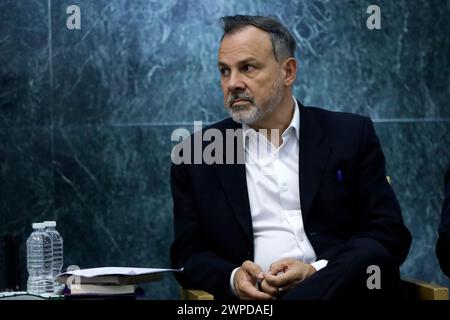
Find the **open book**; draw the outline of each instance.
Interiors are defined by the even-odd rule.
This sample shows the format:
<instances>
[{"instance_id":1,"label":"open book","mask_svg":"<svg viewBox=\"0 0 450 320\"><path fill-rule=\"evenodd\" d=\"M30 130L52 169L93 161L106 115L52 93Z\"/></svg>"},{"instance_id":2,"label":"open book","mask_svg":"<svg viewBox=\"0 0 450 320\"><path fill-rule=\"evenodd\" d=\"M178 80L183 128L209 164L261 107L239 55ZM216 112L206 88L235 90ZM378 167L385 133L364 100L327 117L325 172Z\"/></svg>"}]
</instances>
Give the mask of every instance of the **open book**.
<instances>
[{"instance_id":1,"label":"open book","mask_svg":"<svg viewBox=\"0 0 450 320\"><path fill-rule=\"evenodd\" d=\"M82 269L70 271L58 275L56 279L59 283L63 283L69 286L73 284L100 284L131 285L146 282L156 281L162 279L164 272L179 272L183 269L144 268L116 267L100 267L98 268Z\"/></svg>"}]
</instances>

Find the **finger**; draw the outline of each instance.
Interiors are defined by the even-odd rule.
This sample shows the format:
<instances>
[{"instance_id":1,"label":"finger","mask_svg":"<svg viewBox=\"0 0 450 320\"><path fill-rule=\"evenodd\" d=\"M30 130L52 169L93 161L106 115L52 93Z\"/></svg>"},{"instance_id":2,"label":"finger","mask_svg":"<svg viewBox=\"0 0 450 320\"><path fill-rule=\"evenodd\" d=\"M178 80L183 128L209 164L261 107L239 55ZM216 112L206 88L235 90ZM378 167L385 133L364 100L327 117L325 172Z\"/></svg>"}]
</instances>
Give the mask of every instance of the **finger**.
<instances>
[{"instance_id":1,"label":"finger","mask_svg":"<svg viewBox=\"0 0 450 320\"><path fill-rule=\"evenodd\" d=\"M272 296L276 296L277 295L279 290L278 287L275 286L270 284L265 280L264 279L261 283L261 290L266 293Z\"/></svg>"},{"instance_id":2,"label":"finger","mask_svg":"<svg viewBox=\"0 0 450 320\"><path fill-rule=\"evenodd\" d=\"M266 300L274 299L273 298L273 296L265 292L259 291L258 289L251 285L244 285L241 289L241 297L244 299Z\"/></svg>"},{"instance_id":3,"label":"finger","mask_svg":"<svg viewBox=\"0 0 450 320\"><path fill-rule=\"evenodd\" d=\"M271 299L272 297L260 291L256 287L256 280L241 267L238 270L235 275L234 282L235 289L238 296L242 299Z\"/></svg>"},{"instance_id":4,"label":"finger","mask_svg":"<svg viewBox=\"0 0 450 320\"><path fill-rule=\"evenodd\" d=\"M288 267L286 263L282 260L275 262L270 265L269 272L272 275L276 275L281 272L284 272Z\"/></svg>"},{"instance_id":5,"label":"finger","mask_svg":"<svg viewBox=\"0 0 450 320\"><path fill-rule=\"evenodd\" d=\"M291 280L291 273L292 272L288 271L286 272L280 273L276 275L269 274L265 274L264 278L269 285L277 288L282 286L286 286Z\"/></svg>"},{"instance_id":6,"label":"finger","mask_svg":"<svg viewBox=\"0 0 450 320\"><path fill-rule=\"evenodd\" d=\"M238 284L241 288L243 285L243 284L248 283L252 285L256 285L257 280L254 279L254 277L241 267L240 267L235 274L234 279L235 287L237 288Z\"/></svg>"},{"instance_id":7,"label":"finger","mask_svg":"<svg viewBox=\"0 0 450 320\"><path fill-rule=\"evenodd\" d=\"M242 264L241 269L242 269L253 277L257 279L261 280L264 278L262 270L260 266L251 261L247 260Z\"/></svg>"}]
</instances>

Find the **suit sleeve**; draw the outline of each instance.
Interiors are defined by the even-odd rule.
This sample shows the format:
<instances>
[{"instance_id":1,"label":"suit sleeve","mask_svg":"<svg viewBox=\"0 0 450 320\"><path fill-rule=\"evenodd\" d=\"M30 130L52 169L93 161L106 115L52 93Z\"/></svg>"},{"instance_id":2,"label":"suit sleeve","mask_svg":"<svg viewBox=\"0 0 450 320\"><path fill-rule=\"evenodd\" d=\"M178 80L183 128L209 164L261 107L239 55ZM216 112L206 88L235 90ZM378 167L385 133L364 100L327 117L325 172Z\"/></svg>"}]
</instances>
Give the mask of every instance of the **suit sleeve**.
<instances>
[{"instance_id":1,"label":"suit sleeve","mask_svg":"<svg viewBox=\"0 0 450 320\"><path fill-rule=\"evenodd\" d=\"M356 176L358 207L360 211L361 222L360 227L356 235L351 239L367 238L378 242L390 253L394 261L399 265L403 263L409 251L411 243L411 236L403 221L401 209L392 188L386 179L385 164L385 159L371 120L365 117L365 119L358 158L357 178Z\"/></svg>"},{"instance_id":2,"label":"suit sleeve","mask_svg":"<svg viewBox=\"0 0 450 320\"><path fill-rule=\"evenodd\" d=\"M238 266L224 259L214 252L208 246L208 241L203 237L197 207L196 209L195 201L187 166L182 164L178 165L172 164L171 171L171 183L174 211L174 239L171 249L171 254L172 266L175 268L184 268L184 272L175 274L176 279L185 288L205 290L214 294L215 298L220 299L226 299L231 297L230 276L233 270Z\"/></svg>"}]
</instances>

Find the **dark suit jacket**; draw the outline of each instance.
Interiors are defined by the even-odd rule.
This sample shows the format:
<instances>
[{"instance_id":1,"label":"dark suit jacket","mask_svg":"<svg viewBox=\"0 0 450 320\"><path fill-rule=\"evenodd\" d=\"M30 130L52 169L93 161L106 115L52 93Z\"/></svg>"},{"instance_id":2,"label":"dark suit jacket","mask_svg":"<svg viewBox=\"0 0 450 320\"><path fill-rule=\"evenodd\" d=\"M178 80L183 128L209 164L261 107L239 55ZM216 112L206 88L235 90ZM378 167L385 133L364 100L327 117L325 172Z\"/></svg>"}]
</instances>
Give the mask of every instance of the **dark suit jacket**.
<instances>
[{"instance_id":1,"label":"dark suit jacket","mask_svg":"<svg viewBox=\"0 0 450 320\"><path fill-rule=\"evenodd\" d=\"M305 231L319 259L329 259L339 245L356 238L372 238L384 246L399 266L404 260L409 250L411 237L403 222L400 208L393 191L386 179L384 156L370 119L353 114L332 112L317 108L300 106L300 120L299 177L301 205ZM245 164L226 165L222 164L178 164L171 167L171 183L174 208L174 222L175 238L171 248L172 267L184 267L184 273L175 276L183 287L202 289L210 292L220 299L226 298L230 293L229 281L232 270L247 260L253 260L254 252L251 217L247 190ZM210 127L224 132L228 129L237 129L242 127L229 118ZM337 179L337 170L343 171L343 179ZM195 138L185 140L185 144L192 144Z\"/></svg>"},{"instance_id":2,"label":"dark suit jacket","mask_svg":"<svg viewBox=\"0 0 450 320\"><path fill-rule=\"evenodd\" d=\"M439 228L439 235L438 240L436 246L436 252L441 268L446 275L450 278L450 162L449 164L445 178L445 197L443 206L442 210L441 221Z\"/></svg>"}]
</instances>

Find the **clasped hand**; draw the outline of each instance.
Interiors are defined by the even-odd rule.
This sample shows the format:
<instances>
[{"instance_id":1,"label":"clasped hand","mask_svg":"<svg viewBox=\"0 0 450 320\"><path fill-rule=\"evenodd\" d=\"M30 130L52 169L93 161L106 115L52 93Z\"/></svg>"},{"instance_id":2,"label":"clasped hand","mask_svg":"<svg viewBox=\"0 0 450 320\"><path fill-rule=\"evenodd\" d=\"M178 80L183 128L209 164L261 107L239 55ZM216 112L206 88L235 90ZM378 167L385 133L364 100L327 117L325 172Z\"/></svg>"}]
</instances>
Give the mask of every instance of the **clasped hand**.
<instances>
[{"instance_id":1,"label":"clasped hand","mask_svg":"<svg viewBox=\"0 0 450 320\"><path fill-rule=\"evenodd\" d=\"M290 290L309 277L316 272L314 267L299 260L289 258L285 258L271 264L268 272L263 272L260 266L249 260L245 261L242 265L236 272L233 280L236 293L240 299L267 300L277 298L280 294Z\"/></svg>"}]
</instances>

